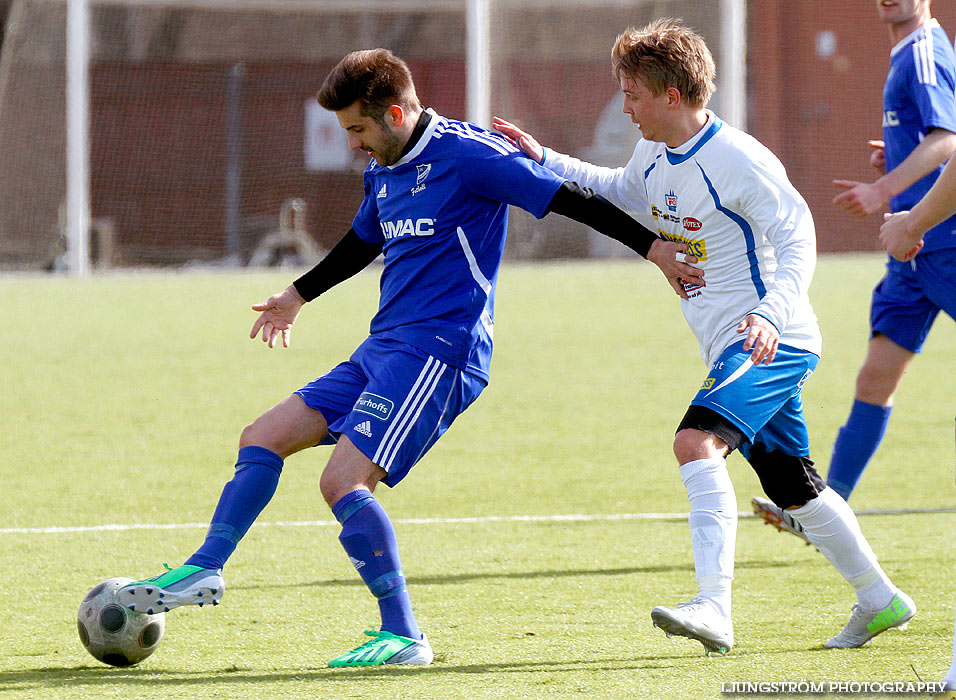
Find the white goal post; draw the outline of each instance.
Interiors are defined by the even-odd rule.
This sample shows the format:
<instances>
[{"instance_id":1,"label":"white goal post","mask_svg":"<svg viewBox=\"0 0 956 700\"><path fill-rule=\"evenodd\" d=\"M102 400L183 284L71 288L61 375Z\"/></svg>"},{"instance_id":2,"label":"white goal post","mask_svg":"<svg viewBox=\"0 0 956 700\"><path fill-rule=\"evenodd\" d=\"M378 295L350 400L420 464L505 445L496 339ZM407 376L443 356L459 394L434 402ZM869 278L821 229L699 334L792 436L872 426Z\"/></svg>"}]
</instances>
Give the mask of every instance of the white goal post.
<instances>
[{"instance_id":1,"label":"white goal post","mask_svg":"<svg viewBox=\"0 0 956 700\"><path fill-rule=\"evenodd\" d=\"M88 0L68 0L67 29L67 197L66 235L67 245L67 268L71 276L87 276L90 272L90 225L91 221L89 159L89 83L90 29Z\"/></svg>"}]
</instances>

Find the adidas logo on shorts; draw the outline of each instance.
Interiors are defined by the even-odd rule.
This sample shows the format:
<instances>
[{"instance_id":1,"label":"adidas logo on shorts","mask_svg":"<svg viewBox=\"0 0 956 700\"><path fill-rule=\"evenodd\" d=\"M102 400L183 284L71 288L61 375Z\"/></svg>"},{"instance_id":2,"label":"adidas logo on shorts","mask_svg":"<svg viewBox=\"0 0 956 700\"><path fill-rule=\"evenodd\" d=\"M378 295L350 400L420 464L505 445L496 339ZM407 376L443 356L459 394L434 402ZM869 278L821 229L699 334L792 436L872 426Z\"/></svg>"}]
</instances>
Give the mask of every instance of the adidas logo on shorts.
<instances>
[{"instance_id":1,"label":"adidas logo on shorts","mask_svg":"<svg viewBox=\"0 0 956 700\"><path fill-rule=\"evenodd\" d=\"M359 433L367 437L372 437L371 422L367 420L354 427L354 430Z\"/></svg>"}]
</instances>

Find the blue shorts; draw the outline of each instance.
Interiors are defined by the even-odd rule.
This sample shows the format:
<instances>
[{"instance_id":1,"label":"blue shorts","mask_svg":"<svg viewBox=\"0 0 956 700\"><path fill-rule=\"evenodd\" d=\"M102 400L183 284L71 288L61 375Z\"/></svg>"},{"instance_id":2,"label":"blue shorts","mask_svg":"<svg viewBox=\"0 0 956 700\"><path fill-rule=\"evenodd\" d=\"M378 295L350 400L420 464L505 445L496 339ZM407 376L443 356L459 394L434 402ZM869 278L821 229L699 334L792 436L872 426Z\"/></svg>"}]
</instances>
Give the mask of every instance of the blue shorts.
<instances>
[{"instance_id":1,"label":"blue shorts","mask_svg":"<svg viewBox=\"0 0 956 700\"><path fill-rule=\"evenodd\" d=\"M743 340L728 347L714 365L691 404L715 411L739 428L750 443L761 442L770 450L779 450L790 456L808 456L810 448L801 395L803 386L816 367L820 357L811 352L783 345L779 346L776 356L770 365L754 366L750 359L751 351L743 351ZM741 451L746 458L749 454L749 446L742 446Z\"/></svg>"},{"instance_id":2,"label":"blue shorts","mask_svg":"<svg viewBox=\"0 0 956 700\"><path fill-rule=\"evenodd\" d=\"M320 412L328 424L331 438L322 443L334 442L343 433L368 458L387 472L383 482L390 487L396 485L450 426L456 417L476 399L486 385L483 379L445 364L420 349L397 340L372 337L362 343L349 359L296 392L309 407Z\"/></svg>"},{"instance_id":3,"label":"blue shorts","mask_svg":"<svg viewBox=\"0 0 956 700\"><path fill-rule=\"evenodd\" d=\"M888 262L886 274L873 291L870 316L871 336L881 333L901 347L914 353L920 352L931 327L941 309L956 320L956 249L943 249L919 254L910 262L902 263L891 258Z\"/></svg>"}]
</instances>

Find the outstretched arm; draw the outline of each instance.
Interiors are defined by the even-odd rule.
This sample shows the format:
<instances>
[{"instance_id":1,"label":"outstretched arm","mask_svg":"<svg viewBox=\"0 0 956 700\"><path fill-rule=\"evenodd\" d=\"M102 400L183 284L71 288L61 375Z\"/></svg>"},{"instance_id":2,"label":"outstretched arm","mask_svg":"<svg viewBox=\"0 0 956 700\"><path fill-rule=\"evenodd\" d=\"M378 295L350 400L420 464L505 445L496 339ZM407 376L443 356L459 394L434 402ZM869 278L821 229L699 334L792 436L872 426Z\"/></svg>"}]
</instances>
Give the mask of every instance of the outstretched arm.
<instances>
[{"instance_id":1,"label":"outstretched arm","mask_svg":"<svg viewBox=\"0 0 956 700\"><path fill-rule=\"evenodd\" d=\"M684 299L688 298L684 283L694 286L705 286L702 271L691 264L698 262L696 257L686 254L688 245L664 240L643 226L600 194L569 180L559 189L548 209L585 224L601 233L621 242L659 267L676 293ZM535 138L511 123L499 117L494 117L492 124L494 128L512 141L530 158L540 164L544 162L544 149Z\"/></svg>"},{"instance_id":2,"label":"outstretched arm","mask_svg":"<svg viewBox=\"0 0 956 700\"><path fill-rule=\"evenodd\" d=\"M922 247L922 237L925 232L956 212L956 170L955 159L951 159L926 195L908 212L901 212L887 216L880 230L880 242L884 249L895 258L902 261L913 259Z\"/></svg>"},{"instance_id":3,"label":"outstretched arm","mask_svg":"<svg viewBox=\"0 0 956 700\"><path fill-rule=\"evenodd\" d=\"M544 149L532 136L515 125L499 117L495 116L492 120L492 127L501 133L513 142L530 158L540 164L544 161Z\"/></svg>"},{"instance_id":4,"label":"outstretched arm","mask_svg":"<svg viewBox=\"0 0 956 700\"><path fill-rule=\"evenodd\" d=\"M833 184L845 190L833 198L833 203L854 216L862 217L880 210L895 196L907 189L917 181L931 172L950 157L956 150L956 134L944 129L933 129L913 151L896 167L871 184L847 180L833 180Z\"/></svg>"},{"instance_id":5,"label":"outstretched arm","mask_svg":"<svg viewBox=\"0 0 956 700\"><path fill-rule=\"evenodd\" d=\"M261 312L250 333L250 338L254 338L261 332L263 341L272 349L281 335L283 347L289 347L291 330L302 306L342 281L351 277L369 265L381 253L382 245L378 243L369 243L360 238L354 229L350 229L342 239L316 266L296 280L289 287L266 300L252 306L253 310Z\"/></svg>"},{"instance_id":6,"label":"outstretched arm","mask_svg":"<svg viewBox=\"0 0 956 700\"><path fill-rule=\"evenodd\" d=\"M702 271L692 265L698 259L685 253L688 245L664 240L599 195L572 182L565 182L557 191L549 206L548 211L560 214L585 224L599 232L621 242L659 267L677 294L686 299L685 282L698 286L705 286Z\"/></svg>"}]
</instances>

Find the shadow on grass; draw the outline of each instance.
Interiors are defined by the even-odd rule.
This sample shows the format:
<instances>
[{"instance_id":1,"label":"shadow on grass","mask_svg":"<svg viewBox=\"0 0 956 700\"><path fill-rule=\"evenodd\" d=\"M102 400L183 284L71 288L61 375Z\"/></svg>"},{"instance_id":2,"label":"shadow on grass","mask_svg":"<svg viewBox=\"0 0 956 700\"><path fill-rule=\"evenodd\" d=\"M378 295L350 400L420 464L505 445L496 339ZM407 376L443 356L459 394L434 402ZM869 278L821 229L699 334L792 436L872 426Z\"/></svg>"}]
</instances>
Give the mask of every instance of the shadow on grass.
<instances>
[{"instance_id":1,"label":"shadow on grass","mask_svg":"<svg viewBox=\"0 0 956 700\"><path fill-rule=\"evenodd\" d=\"M502 579L506 580L602 576L617 576L679 572L694 572L692 559L680 564L658 565L642 567L630 567L599 569L568 569L510 572L487 571L478 573L465 573L449 575L413 576L407 578L409 585L449 585L476 581ZM333 579L308 582L286 582L240 585L232 586L231 590L256 590L313 587L364 587L365 585L359 577L347 579ZM805 566L805 563L785 561L758 561L739 561L734 565L738 569L754 569L787 568L794 566Z\"/></svg>"},{"instance_id":2,"label":"shadow on grass","mask_svg":"<svg viewBox=\"0 0 956 700\"><path fill-rule=\"evenodd\" d=\"M258 670L252 666L188 671L162 669L153 664L141 667L114 668L98 665L84 665L69 667L51 666L28 670L3 672L0 687L0 699L6 692L41 691L63 686L73 688L96 687L98 694L110 688L126 688L131 692L134 687L148 685L151 690L164 687L170 692L176 688L190 688L208 685L273 684L313 682L317 683L352 682L363 679L399 682L415 676L433 677L512 673L566 673L599 672L605 673L684 669L691 665L717 663L750 656L776 656L812 652L835 653L821 645L752 649L737 647L726 658L719 655L705 656L697 643L690 640L677 640L685 642L672 653L641 654L624 658L598 658L467 664L452 664L444 662L441 654L437 655L434 664L426 667L375 667L344 669L331 669L324 666L307 666L291 669Z\"/></svg>"},{"instance_id":3,"label":"shadow on grass","mask_svg":"<svg viewBox=\"0 0 956 700\"><path fill-rule=\"evenodd\" d=\"M434 664L424 667L375 667L344 669L317 667L263 671L252 668L213 669L198 671L163 670L154 666L139 668L109 668L104 666L46 667L37 669L3 673L3 682L0 686L0 698L8 691L40 690L60 686L73 687L94 686L101 691L113 687L149 685L150 689L185 687L215 684L257 684L319 682L354 682L360 679L401 681L413 676L437 677L447 675L469 675L515 673L578 673L583 671L602 672L628 672L668 668L707 659L702 655L689 652L669 655L656 654L617 659L577 659L473 664L447 664L437 658Z\"/></svg>"}]
</instances>

